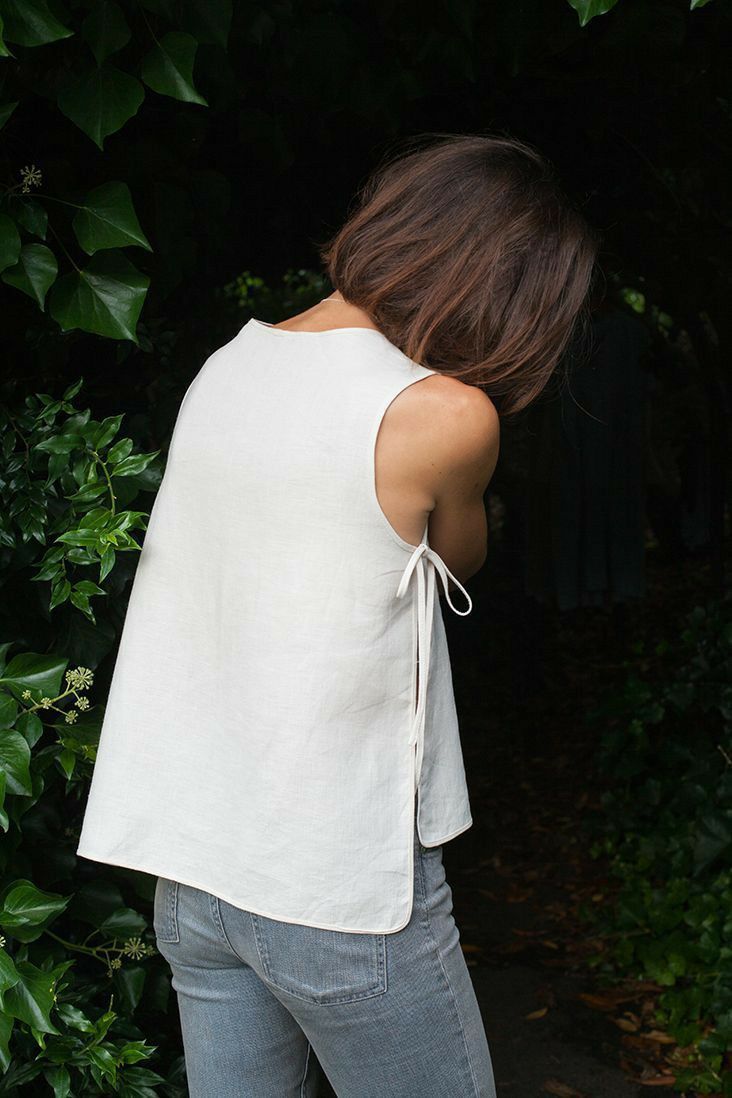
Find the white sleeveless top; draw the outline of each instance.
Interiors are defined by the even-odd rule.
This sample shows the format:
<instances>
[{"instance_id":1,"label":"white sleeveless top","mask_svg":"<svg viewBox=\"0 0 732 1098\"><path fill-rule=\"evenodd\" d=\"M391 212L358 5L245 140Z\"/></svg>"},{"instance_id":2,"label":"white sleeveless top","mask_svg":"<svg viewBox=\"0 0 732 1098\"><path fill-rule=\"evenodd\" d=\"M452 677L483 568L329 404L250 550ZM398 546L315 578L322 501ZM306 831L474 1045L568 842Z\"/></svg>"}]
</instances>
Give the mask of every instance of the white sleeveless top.
<instances>
[{"instance_id":1,"label":"white sleeveless top","mask_svg":"<svg viewBox=\"0 0 732 1098\"><path fill-rule=\"evenodd\" d=\"M374 455L377 430L390 403L406 387L436 372L412 362L380 332L362 327L298 333L250 319L236 337L209 357L184 394L133 582L77 853L85 858L147 872L206 890L233 905L278 920L355 933L392 933L407 925L412 911L414 813L422 845L436 847L472 825L438 583L456 614L470 613L470 597L425 540L414 546L393 530L375 492ZM447 591L448 576L460 587L457 608Z\"/></svg>"}]
</instances>

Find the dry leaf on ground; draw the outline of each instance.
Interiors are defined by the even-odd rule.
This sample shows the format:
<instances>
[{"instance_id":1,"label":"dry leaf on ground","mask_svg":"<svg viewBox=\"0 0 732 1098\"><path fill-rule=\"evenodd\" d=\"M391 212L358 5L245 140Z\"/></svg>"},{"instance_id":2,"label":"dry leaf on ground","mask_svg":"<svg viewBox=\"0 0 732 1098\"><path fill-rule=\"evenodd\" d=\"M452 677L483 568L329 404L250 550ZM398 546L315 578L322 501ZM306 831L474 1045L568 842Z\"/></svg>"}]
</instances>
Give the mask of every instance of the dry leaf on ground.
<instances>
[{"instance_id":1,"label":"dry leaf on ground","mask_svg":"<svg viewBox=\"0 0 732 1098\"><path fill-rule=\"evenodd\" d=\"M543 1083L543 1089L545 1093L563 1098L588 1098L584 1093L556 1079L550 1078Z\"/></svg>"}]
</instances>

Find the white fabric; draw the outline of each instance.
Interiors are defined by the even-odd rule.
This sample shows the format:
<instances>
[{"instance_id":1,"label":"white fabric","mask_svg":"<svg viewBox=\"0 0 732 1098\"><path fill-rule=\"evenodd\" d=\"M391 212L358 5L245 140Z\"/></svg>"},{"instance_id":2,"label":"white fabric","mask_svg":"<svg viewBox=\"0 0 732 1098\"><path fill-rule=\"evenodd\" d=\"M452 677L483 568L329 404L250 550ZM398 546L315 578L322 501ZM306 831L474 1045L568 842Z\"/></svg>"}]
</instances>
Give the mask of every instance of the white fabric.
<instances>
[{"instance_id":1,"label":"white fabric","mask_svg":"<svg viewBox=\"0 0 732 1098\"><path fill-rule=\"evenodd\" d=\"M446 598L453 611L461 615L467 615L472 610L472 601L468 593L434 550L423 541L414 551L406 566L395 595L400 598L406 593L412 573L416 568L418 577L417 600L417 666L422 669L418 677L418 696L412 737L409 742L416 746L416 780L418 788L424 749L424 735L426 720L426 703L430 662L431 640L431 626L433 621L435 600L435 569L440 574ZM454 581L468 600L468 607L462 612L453 603L449 595L448 576ZM434 566L426 571L424 564L425 558Z\"/></svg>"},{"instance_id":2,"label":"white fabric","mask_svg":"<svg viewBox=\"0 0 732 1098\"><path fill-rule=\"evenodd\" d=\"M452 610L468 614L471 603L461 612L448 597L446 565L425 540L414 546L397 534L379 505L374 482L374 447L384 413L400 391L435 372L409 360L377 330L358 328L294 333L251 319L233 340L208 357L183 398L139 559L107 704L78 855L163 876L210 892L236 906L277 920L357 933L393 933L407 924L412 911L414 795L418 786L418 832L423 845L436 847L472 824L441 605L434 592L439 575Z\"/></svg>"}]
</instances>

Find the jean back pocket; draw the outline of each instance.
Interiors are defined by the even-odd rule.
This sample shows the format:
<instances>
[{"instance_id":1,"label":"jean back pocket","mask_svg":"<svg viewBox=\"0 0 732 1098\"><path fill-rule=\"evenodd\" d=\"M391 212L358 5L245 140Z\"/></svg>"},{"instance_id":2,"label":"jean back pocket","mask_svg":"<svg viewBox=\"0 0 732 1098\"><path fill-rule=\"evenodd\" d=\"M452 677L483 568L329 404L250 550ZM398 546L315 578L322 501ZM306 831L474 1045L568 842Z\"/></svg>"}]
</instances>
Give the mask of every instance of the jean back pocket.
<instances>
[{"instance_id":1,"label":"jean back pocket","mask_svg":"<svg viewBox=\"0 0 732 1098\"><path fill-rule=\"evenodd\" d=\"M157 877L154 896L154 903L153 926L157 941L162 942L180 942L178 923L178 902L179 882L162 877Z\"/></svg>"},{"instance_id":2,"label":"jean back pocket","mask_svg":"<svg viewBox=\"0 0 732 1098\"><path fill-rule=\"evenodd\" d=\"M341 932L274 920L252 913L251 915L259 959L267 981L275 987L302 1000L322 1005L351 1003L386 992L386 942L384 934L364 934Z\"/></svg>"}]
</instances>

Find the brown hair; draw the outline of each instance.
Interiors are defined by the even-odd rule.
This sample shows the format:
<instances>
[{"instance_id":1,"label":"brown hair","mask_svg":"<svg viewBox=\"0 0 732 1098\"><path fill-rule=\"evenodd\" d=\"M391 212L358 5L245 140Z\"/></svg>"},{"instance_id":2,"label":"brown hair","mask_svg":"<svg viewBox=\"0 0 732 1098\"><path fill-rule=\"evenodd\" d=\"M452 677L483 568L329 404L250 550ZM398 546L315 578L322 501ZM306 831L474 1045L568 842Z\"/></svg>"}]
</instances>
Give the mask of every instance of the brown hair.
<instances>
[{"instance_id":1,"label":"brown hair","mask_svg":"<svg viewBox=\"0 0 732 1098\"><path fill-rule=\"evenodd\" d=\"M356 195L356 205L341 229L318 249L332 283L347 301L363 309L387 338L414 361L484 389L504 416L521 411L542 392L566 349L585 309L598 245L596 235L563 192L551 164L532 147L506 136L428 134L412 138L407 147L379 164ZM427 147L413 147L428 138Z\"/></svg>"}]
</instances>

